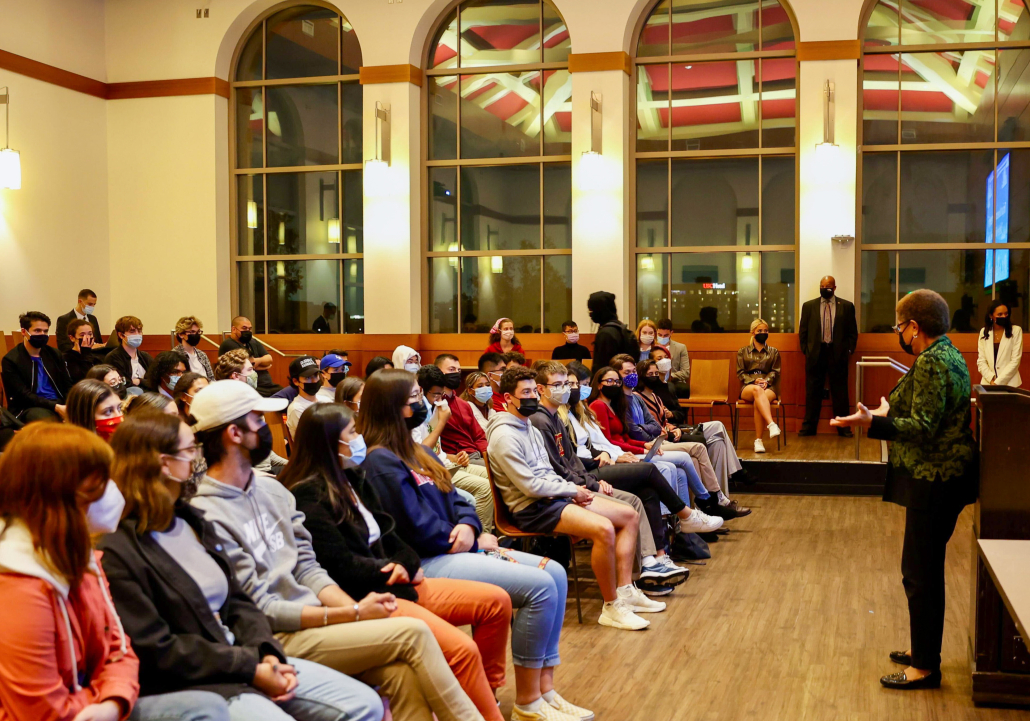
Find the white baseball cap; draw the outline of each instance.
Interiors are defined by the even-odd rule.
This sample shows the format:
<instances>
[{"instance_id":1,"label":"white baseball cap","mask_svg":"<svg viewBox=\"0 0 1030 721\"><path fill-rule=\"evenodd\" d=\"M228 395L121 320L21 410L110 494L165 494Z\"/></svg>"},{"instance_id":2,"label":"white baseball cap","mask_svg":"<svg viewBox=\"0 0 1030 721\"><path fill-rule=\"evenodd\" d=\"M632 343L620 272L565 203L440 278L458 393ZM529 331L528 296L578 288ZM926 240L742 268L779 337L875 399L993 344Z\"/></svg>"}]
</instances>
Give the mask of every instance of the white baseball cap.
<instances>
[{"instance_id":1,"label":"white baseball cap","mask_svg":"<svg viewBox=\"0 0 1030 721\"><path fill-rule=\"evenodd\" d=\"M199 391L195 396L190 406L190 413L196 420L194 431L203 431L227 424L244 416L251 412L283 411L289 402L283 398L263 398L246 383L228 379L214 382Z\"/></svg>"}]
</instances>

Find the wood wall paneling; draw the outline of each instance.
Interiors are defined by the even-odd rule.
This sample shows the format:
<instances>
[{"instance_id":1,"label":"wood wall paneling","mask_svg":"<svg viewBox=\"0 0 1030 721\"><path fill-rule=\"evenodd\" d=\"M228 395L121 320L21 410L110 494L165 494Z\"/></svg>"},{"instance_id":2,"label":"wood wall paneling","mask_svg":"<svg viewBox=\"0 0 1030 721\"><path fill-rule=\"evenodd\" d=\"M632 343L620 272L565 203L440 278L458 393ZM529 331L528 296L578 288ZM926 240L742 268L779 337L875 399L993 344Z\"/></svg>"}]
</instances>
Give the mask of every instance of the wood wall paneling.
<instances>
[{"instance_id":1,"label":"wood wall paneling","mask_svg":"<svg viewBox=\"0 0 1030 721\"><path fill-rule=\"evenodd\" d=\"M569 60L569 73L617 70L621 70L628 75L632 75L632 62L630 57L626 52L617 52L581 53L570 53Z\"/></svg>"},{"instance_id":2,"label":"wood wall paneling","mask_svg":"<svg viewBox=\"0 0 1030 721\"><path fill-rule=\"evenodd\" d=\"M41 81L100 98L107 98L107 84L103 82L12 53L0 49L0 68Z\"/></svg>"},{"instance_id":3,"label":"wood wall paneling","mask_svg":"<svg viewBox=\"0 0 1030 721\"><path fill-rule=\"evenodd\" d=\"M196 78L133 82L113 83L107 85L107 100L123 99L200 95L212 94L229 99L230 87L228 81L213 77Z\"/></svg>"},{"instance_id":4,"label":"wood wall paneling","mask_svg":"<svg viewBox=\"0 0 1030 721\"><path fill-rule=\"evenodd\" d=\"M359 83L364 84L380 84L406 82L422 88L423 82L423 73L418 67L408 64L400 65L370 66L359 67Z\"/></svg>"},{"instance_id":5,"label":"wood wall paneling","mask_svg":"<svg viewBox=\"0 0 1030 721\"><path fill-rule=\"evenodd\" d=\"M797 50L797 57L799 61L837 60L858 60L861 55L861 40L856 39L852 40L820 41L799 42Z\"/></svg>"}]
</instances>

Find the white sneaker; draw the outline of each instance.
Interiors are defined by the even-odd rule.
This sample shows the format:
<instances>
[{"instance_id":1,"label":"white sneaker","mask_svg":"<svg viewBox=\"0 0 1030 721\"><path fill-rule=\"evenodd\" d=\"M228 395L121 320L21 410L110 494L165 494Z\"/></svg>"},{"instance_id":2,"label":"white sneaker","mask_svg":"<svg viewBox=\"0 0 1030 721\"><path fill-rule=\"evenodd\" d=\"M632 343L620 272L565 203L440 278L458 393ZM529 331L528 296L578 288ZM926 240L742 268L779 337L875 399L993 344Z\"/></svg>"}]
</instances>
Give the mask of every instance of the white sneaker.
<instances>
[{"instance_id":1,"label":"white sneaker","mask_svg":"<svg viewBox=\"0 0 1030 721\"><path fill-rule=\"evenodd\" d=\"M529 712L521 710L517 705L512 708L511 721L577 721L578 717L573 715L564 713L542 699L539 708L536 712Z\"/></svg>"},{"instance_id":2,"label":"white sneaker","mask_svg":"<svg viewBox=\"0 0 1030 721\"><path fill-rule=\"evenodd\" d=\"M624 601L632 612L637 613L658 613L666 610L666 604L663 602L653 601L645 596L634 584L629 586L617 589L617 594L620 600Z\"/></svg>"},{"instance_id":3,"label":"white sneaker","mask_svg":"<svg viewBox=\"0 0 1030 721\"><path fill-rule=\"evenodd\" d=\"M756 438L754 442L754 453L765 453L766 451L764 444L761 438Z\"/></svg>"},{"instance_id":4,"label":"white sneaker","mask_svg":"<svg viewBox=\"0 0 1030 721\"><path fill-rule=\"evenodd\" d=\"M584 708L576 706L567 701L555 691L553 699L550 703L552 707L562 713L582 721L592 721L595 717L594 712Z\"/></svg>"},{"instance_id":5,"label":"white sneaker","mask_svg":"<svg viewBox=\"0 0 1030 721\"><path fill-rule=\"evenodd\" d=\"M696 508L691 510L691 514L688 519L680 521L680 531L688 533L709 532L716 530L722 526L725 521L721 518L706 515Z\"/></svg>"},{"instance_id":6,"label":"white sneaker","mask_svg":"<svg viewBox=\"0 0 1030 721\"><path fill-rule=\"evenodd\" d=\"M770 439L776 438L781 435L781 430L775 422L768 425L769 435Z\"/></svg>"},{"instance_id":7,"label":"white sneaker","mask_svg":"<svg viewBox=\"0 0 1030 721\"><path fill-rule=\"evenodd\" d=\"M614 601L604 603L598 622L602 625L624 630L642 630L649 626L650 622L636 615L622 598L618 598Z\"/></svg>"}]
</instances>

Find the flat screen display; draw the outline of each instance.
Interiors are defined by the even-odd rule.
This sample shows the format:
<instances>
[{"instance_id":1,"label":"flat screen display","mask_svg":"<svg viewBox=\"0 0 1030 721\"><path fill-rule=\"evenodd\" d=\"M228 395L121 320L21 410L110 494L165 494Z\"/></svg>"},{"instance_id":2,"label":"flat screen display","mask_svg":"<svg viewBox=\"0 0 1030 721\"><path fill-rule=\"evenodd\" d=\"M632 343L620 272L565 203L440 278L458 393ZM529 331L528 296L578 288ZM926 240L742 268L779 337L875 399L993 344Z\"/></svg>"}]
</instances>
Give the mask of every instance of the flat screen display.
<instances>
[{"instance_id":1,"label":"flat screen display","mask_svg":"<svg viewBox=\"0 0 1030 721\"><path fill-rule=\"evenodd\" d=\"M1006 154L999 163L997 169L990 174L986 182L986 243L1008 243L1009 211L1009 199L1010 155ZM984 288L991 287L992 283L999 283L1008 279L1010 272L1010 250L988 250L986 259Z\"/></svg>"}]
</instances>

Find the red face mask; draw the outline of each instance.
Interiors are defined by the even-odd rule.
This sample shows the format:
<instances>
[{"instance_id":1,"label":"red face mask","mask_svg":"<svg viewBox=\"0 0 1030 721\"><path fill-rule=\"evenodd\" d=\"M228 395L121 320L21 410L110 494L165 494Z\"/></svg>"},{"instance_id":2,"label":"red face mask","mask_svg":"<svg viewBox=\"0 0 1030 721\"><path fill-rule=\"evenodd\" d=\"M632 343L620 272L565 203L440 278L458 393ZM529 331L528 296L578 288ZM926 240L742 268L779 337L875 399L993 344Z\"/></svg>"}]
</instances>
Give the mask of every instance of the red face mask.
<instances>
[{"instance_id":1,"label":"red face mask","mask_svg":"<svg viewBox=\"0 0 1030 721\"><path fill-rule=\"evenodd\" d=\"M104 440L109 442L111 438L123 420L124 416L120 415L115 417L100 419L95 421L97 435Z\"/></svg>"}]
</instances>

